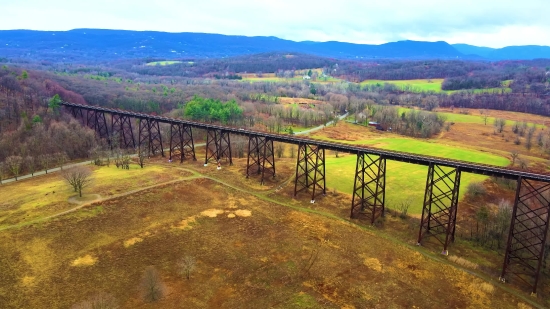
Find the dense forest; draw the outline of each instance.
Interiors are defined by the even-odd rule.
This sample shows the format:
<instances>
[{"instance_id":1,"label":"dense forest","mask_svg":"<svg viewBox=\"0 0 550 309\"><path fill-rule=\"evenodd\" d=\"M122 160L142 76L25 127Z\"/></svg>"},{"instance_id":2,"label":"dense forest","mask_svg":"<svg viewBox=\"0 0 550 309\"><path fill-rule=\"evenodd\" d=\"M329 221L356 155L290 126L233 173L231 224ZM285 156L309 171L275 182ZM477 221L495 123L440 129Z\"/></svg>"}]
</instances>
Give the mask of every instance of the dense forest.
<instances>
[{"instance_id":1,"label":"dense forest","mask_svg":"<svg viewBox=\"0 0 550 309\"><path fill-rule=\"evenodd\" d=\"M196 120L218 122L276 132L282 132L293 126L307 127L325 124L346 111L364 118L378 121L398 133L419 137L428 137L441 131L445 120L418 113L398 115L395 109L383 107L399 105L419 108L429 111L437 107L478 108L517 111L550 116L550 60L484 62L478 61L357 61L332 59L302 54L280 53L268 53L257 55L218 59L181 59L181 63L166 65L147 65L152 62L163 60L150 58L113 61L109 63L88 65L60 62L3 60L0 69L0 162L17 155L27 161L34 155L33 162L40 162L38 156L65 157L71 159L86 157L91 150L101 146L102 141L95 139L92 132L84 128L77 128L77 124L60 111L52 108L51 99L56 96L65 101L188 118ZM353 82L367 79L396 80L415 78L443 78L442 90L461 90L453 93L439 92L412 92L389 83L363 84ZM280 79L276 82L258 80L254 82L233 78L247 73L257 75L272 73ZM494 88L500 90L493 93L476 93L473 89ZM76 136L86 136L82 141L65 143L60 140L74 141ZM321 82L320 75L332 77L333 82ZM281 104L284 98L293 98L293 104ZM299 75L305 72L312 78L305 80Z\"/></svg>"}]
</instances>

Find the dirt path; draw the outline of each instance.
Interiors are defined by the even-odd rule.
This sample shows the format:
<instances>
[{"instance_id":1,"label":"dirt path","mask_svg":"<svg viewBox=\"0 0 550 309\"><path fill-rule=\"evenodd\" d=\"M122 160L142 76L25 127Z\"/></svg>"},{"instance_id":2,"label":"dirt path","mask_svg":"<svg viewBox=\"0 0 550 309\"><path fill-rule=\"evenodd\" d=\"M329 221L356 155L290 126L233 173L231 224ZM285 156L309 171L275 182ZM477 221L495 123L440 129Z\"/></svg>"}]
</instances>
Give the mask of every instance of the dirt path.
<instances>
[{"instance_id":1,"label":"dirt path","mask_svg":"<svg viewBox=\"0 0 550 309\"><path fill-rule=\"evenodd\" d=\"M301 135L306 134L319 130L323 128L331 125L334 121L329 121L327 123L313 128L298 132L295 132L294 135ZM345 119L348 115L347 111L345 114L338 117L339 119L340 120Z\"/></svg>"}]
</instances>

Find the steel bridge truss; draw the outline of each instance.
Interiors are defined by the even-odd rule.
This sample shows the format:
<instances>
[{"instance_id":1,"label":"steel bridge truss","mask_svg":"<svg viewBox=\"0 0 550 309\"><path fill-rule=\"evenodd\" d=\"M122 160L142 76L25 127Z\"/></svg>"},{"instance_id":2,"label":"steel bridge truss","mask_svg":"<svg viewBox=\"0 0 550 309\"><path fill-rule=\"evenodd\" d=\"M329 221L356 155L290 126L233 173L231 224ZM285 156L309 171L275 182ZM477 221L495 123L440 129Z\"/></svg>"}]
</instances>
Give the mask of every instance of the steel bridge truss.
<instances>
[{"instance_id":1,"label":"steel bridge truss","mask_svg":"<svg viewBox=\"0 0 550 309\"><path fill-rule=\"evenodd\" d=\"M428 168L428 173L425 192L423 208L418 239L418 245L427 237L432 236L440 242L444 247L442 254L448 255L448 246L450 242L454 241L458 204L460 180L461 172L460 168L445 167L431 163Z\"/></svg>"},{"instance_id":2,"label":"steel bridge truss","mask_svg":"<svg viewBox=\"0 0 550 309\"><path fill-rule=\"evenodd\" d=\"M266 173L275 177L275 158L274 153L273 140L268 137L257 136L255 135L250 135L249 138L246 177L248 178L252 173L261 174L261 184L264 184L264 178Z\"/></svg>"},{"instance_id":3,"label":"steel bridge truss","mask_svg":"<svg viewBox=\"0 0 550 309\"><path fill-rule=\"evenodd\" d=\"M154 119L148 118L140 118L139 121L139 152L145 149L147 151L147 155L150 156L160 153L164 158L164 153L163 149L162 138L159 121Z\"/></svg>"},{"instance_id":4,"label":"steel bridge truss","mask_svg":"<svg viewBox=\"0 0 550 309\"><path fill-rule=\"evenodd\" d=\"M85 122L84 114L83 116L83 111L81 108L70 106L65 106L70 112L73 117L78 120L85 125L84 120Z\"/></svg>"},{"instance_id":5,"label":"steel bridge truss","mask_svg":"<svg viewBox=\"0 0 550 309\"><path fill-rule=\"evenodd\" d=\"M351 212L351 218L369 218L372 225L377 218L384 215L385 208L386 160L383 156L370 155L360 151L357 155L357 159L355 179L352 201Z\"/></svg>"},{"instance_id":6,"label":"steel bridge truss","mask_svg":"<svg viewBox=\"0 0 550 309\"><path fill-rule=\"evenodd\" d=\"M532 293L536 294L537 286L539 279L541 266L543 262L546 240L548 232L550 204L550 183L545 183L524 179L520 176L517 184L515 202L512 214L512 218L505 255L501 277L501 281L517 279L519 282L528 286L532 289Z\"/></svg>"},{"instance_id":7,"label":"steel bridge truss","mask_svg":"<svg viewBox=\"0 0 550 309\"><path fill-rule=\"evenodd\" d=\"M300 142L298 150L294 195L294 196L303 191L311 189L312 190L311 199L311 203L315 203L315 198L320 194L326 194L325 163L325 150L320 146L315 144L301 143Z\"/></svg>"},{"instance_id":8,"label":"steel bridge truss","mask_svg":"<svg viewBox=\"0 0 550 309\"><path fill-rule=\"evenodd\" d=\"M173 158L179 154L181 164L184 160L184 159L191 158L196 161L192 130L190 126L180 123L171 123L170 134L170 148L169 159L173 161Z\"/></svg>"},{"instance_id":9,"label":"steel bridge truss","mask_svg":"<svg viewBox=\"0 0 550 309\"><path fill-rule=\"evenodd\" d=\"M105 112L93 110L86 110L86 125L94 130L98 134L100 138L105 138L110 142L109 137L109 133L107 121L105 116Z\"/></svg>"},{"instance_id":10,"label":"steel bridge truss","mask_svg":"<svg viewBox=\"0 0 550 309\"><path fill-rule=\"evenodd\" d=\"M111 129L112 135L115 140L111 142L117 143L121 149L135 149L136 145L132 125L131 119L129 116L115 113L111 117Z\"/></svg>"},{"instance_id":11,"label":"steel bridge truss","mask_svg":"<svg viewBox=\"0 0 550 309\"><path fill-rule=\"evenodd\" d=\"M207 129L207 139L205 161L204 165L206 166L210 160L214 159L217 163L223 158L228 159L231 166L233 164L232 160L231 149L230 136L228 131L221 130L217 129Z\"/></svg>"}]
</instances>

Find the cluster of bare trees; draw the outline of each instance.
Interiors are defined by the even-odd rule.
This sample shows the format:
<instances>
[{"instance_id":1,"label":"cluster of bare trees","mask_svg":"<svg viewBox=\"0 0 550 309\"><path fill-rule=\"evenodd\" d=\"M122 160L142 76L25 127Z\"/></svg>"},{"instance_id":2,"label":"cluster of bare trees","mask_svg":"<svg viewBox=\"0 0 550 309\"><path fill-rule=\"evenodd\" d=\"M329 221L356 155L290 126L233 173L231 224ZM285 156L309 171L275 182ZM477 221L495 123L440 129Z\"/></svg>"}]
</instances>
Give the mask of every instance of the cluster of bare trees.
<instances>
[{"instance_id":1,"label":"cluster of bare trees","mask_svg":"<svg viewBox=\"0 0 550 309\"><path fill-rule=\"evenodd\" d=\"M409 136L427 138L439 133L444 127L447 118L440 114L417 110L409 110L399 113L398 107L390 106L370 105L364 111L357 116L358 122L367 125L369 121L374 121L381 127L386 130Z\"/></svg>"},{"instance_id":2,"label":"cluster of bare trees","mask_svg":"<svg viewBox=\"0 0 550 309\"><path fill-rule=\"evenodd\" d=\"M4 177L12 176L16 178L20 175L28 173L34 175L35 171L43 170L47 171L54 167L62 167L70 160L86 157L90 149L98 144L93 131L80 125L76 120L60 119L60 121L53 121L33 123L31 126L20 125L18 129L14 131L0 135L0 160L1 164L0 173Z\"/></svg>"},{"instance_id":3,"label":"cluster of bare trees","mask_svg":"<svg viewBox=\"0 0 550 309\"><path fill-rule=\"evenodd\" d=\"M499 200L497 207L490 207L483 205L477 209L473 217L461 223L467 232L462 234L465 238L473 241L482 246L493 249L502 249L506 242L512 217L512 206L510 202L506 200Z\"/></svg>"},{"instance_id":4,"label":"cluster of bare trees","mask_svg":"<svg viewBox=\"0 0 550 309\"><path fill-rule=\"evenodd\" d=\"M44 170L47 174L50 169L58 167L62 169L69 159L65 152L57 152L59 153L47 154L36 156L29 155L24 157L15 155L7 157L4 161L0 161L0 185L2 180L11 177L17 180L20 175L31 174L32 177L36 171Z\"/></svg>"}]
</instances>

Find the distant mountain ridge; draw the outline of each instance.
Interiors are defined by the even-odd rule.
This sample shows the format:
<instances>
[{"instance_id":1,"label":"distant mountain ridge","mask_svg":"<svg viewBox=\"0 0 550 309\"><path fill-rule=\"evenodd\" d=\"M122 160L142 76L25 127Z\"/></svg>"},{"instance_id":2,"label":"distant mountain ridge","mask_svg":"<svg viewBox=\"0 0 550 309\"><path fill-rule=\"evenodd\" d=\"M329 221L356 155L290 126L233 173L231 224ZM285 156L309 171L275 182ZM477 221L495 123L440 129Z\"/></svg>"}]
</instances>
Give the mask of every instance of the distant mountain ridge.
<instances>
[{"instance_id":1,"label":"distant mountain ridge","mask_svg":"<svg viewBox=\"0 0 550 309\"><path fill-rule=\"evenodd\" d=\"M262 36L254 37L199 33L174 33L146 31L109 30L97 29L76 29L67 31L0 30L0 58L19 58L40 60L91 61L111 60L121 58L159 57L164 58L190 58L225 57L277 51L297 52L335 58L352 59L481 59L485 58L489 60L550 58L550 46L514 46L497 49L461 44L451 45L443 41L436 42L406 41L391 42L378 45L359 44L340 42L314 42L310 41L298 42L286 40L271 36Z\"/></svg>"},{"instance_id":2,"label":"distant mountain ridge","mask_svg":"<svg viewBox=\"0 0 550 309\"><path fill-rule=\"evenodd\" d=\"M529 45L519 46L509 46L497 49L495 48L481 47L465 44L452 44L453 47L463 54L467 55L472 54L477 55L492 60L528 60L542 58L550 58L550 46Z\"/></svg>"}]
</instances>

